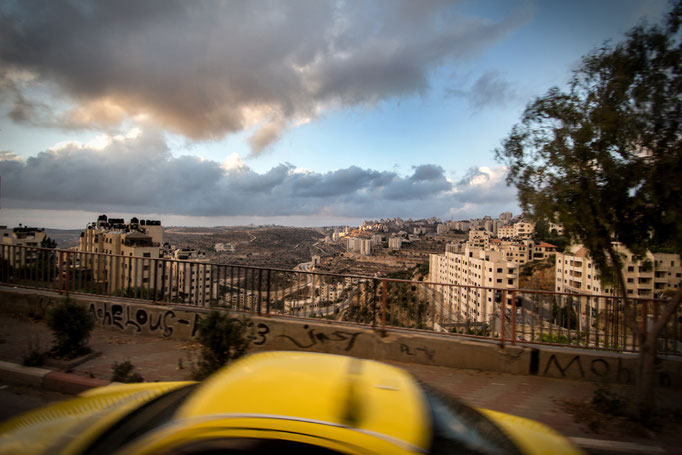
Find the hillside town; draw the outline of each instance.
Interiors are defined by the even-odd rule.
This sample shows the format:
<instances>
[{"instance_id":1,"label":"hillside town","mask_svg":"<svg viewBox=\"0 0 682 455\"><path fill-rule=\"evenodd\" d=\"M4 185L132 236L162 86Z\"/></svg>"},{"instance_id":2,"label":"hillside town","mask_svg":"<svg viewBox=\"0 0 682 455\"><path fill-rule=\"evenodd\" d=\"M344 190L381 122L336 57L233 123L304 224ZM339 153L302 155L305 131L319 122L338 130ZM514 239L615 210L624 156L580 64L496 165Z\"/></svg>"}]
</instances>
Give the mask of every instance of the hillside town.
<instances>
[{"instance_id":1,"label":"hillside town","mask_svg":"<svg viewBox=\"0 0 682 455\"><path fill-rule=\"evenodd\" d=\"M610 281L603 282L585 249L564 239L561 225L547 222L542 231L526 217L505 212L496 217L443 222L435 218L415 220L398 218L367 221L356 227L342 226L319 228L252 227L248 228L163 228L161 221L132 218L128 220L101 215L81 232L78 245L69 248L75 252L102 254L114 259L74 264L91 281L111 295L132 286L142 289L165 287L163 292L200 305L209 306L217 284L210 265L249 266L323 272L341 275L380 277L402 276L434 283L477 287L478 291L465 292L446 286L440 289L442 299L452 308L457 308L463 321L486 322L494 311L495 293L502 289L535 289L589 295L613 295L617 293ZM677 288L682 274L682 266L674 253L650 252L643 258L637 258L623 247L615 244L624 259L628 296L659 298ZM42 228L0 226L3 246L54 247ZM37 261L38 254L25 249L12 250L3 248L3 259L16 268L28 266ZM338 300L345 286L334 280L318 284L324 301ZM151 266L152 259L166 259L166 269ZM271 261L274 254L281 256L278 262ZM409 270L421 270L420 276ZM193 264L187 270L183 263Z\"/></svg>"}]
</instances>

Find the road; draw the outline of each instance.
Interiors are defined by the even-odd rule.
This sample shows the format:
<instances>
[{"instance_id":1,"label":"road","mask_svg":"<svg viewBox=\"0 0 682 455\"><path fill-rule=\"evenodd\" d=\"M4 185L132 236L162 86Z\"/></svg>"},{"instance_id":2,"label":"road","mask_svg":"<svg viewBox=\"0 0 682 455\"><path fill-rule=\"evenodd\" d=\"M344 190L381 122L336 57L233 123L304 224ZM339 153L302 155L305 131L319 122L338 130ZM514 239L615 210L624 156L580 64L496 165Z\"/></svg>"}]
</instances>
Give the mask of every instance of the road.
<instances>
[{"instance_id":1,"label":"road","mask_svg":"<svg viewBox=\"0 0 682 455\"><path fill-rule=\"evenodd\" d=\"M73 398L73 396L25 386L17 386L4 383L0 383L0 403L3 403L0 407L0 422L24 412L44 406L52 402L61 401Z\"/></svg>"}]
</instances>

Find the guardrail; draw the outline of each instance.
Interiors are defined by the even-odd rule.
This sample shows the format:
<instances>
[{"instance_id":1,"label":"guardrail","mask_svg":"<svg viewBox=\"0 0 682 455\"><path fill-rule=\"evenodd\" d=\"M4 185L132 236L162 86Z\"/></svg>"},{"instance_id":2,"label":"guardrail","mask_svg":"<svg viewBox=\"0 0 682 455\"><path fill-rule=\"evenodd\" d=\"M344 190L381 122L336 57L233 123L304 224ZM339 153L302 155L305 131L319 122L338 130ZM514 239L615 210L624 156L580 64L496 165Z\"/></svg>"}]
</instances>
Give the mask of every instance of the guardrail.
<instances>
[{"instance_id":1,"label":"guardrail","mask_svg":"<svg viewBox=\"0 0 682 455\"><path fill-rule=\"evenodd\" d=\"M0 283L38 289L49 289L65 295L74 294L96 295L134 299L157 303L170 303L206 307L219 307L273 316L316 318L367 325L384 331L388 328L436 332L482 339L492 339L501 344L540 344L625 352L637 352L639 341L631 329L633 322L645 333L658 315L665 300L638 298L625 299L610 295L586 295L519 289L509 289L394 279L389 277L374 277L218 264L202 260L182 260L128 256L8 245L0 245ZM667 354L682 354L682 330L679 311L667 324L659 338L658 351Z\"/></svg>"}]
</instances>

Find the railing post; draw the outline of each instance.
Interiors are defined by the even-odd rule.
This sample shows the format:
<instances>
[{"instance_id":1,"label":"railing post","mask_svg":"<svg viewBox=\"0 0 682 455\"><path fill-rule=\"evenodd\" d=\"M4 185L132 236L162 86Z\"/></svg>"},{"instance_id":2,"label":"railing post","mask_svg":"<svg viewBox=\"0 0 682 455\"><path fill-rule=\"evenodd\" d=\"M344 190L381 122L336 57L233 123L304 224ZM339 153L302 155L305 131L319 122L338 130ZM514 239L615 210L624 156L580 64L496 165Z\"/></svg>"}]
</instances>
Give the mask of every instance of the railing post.
<instances>
[{"instance_id":1,"label":"railing post","mask_svg":"<svg viewBox=\"0 0 682 455\"><path fill-rule=\"evenodd\" d=\"M387 285L385 280L382 280L382 328L381 335L382 337L386 336L386 328L385 330L386 322L386 307L387 289Z\"/></svg>"},{"instance_id":2,"label":"railing post","mask_svg":"<svg viewBox=\"0 0 682 455\"><path fill-rule=\"evenodd\" d=\"M156 295L157 290L158 270L158 260L156 257L153 262L153 274L154 272L153 279L153 288L152 292L153 298L152 300L155 304L157 300Z\"/></svg>"},{"instance_id":3,"label":"railing post","mask_svg":"<svg viewBox=\"0 0 682 455\"><path fill-rule=\"evenodd\" d=\"M161 300L165 302L165 289L166 283L165 285L166 278L167 262L164 258L160 261L162 262L161 275Z\"/></svg>"},{"instance_id":4,"label":"railing post","mask_svg":"<svg viewBox=\"0 0 682 455\"><path fill-rule=\"evenodd\" d=\"M258 269L258 299L257 309L258 315L261 315L261 293L262 287L261 289L262 281L262 269Z\"/></svg>"},{"instance_id":5,"label":"railing post","mask_svg":"<svg viewBox=\"0 0 682 455\"><path fill-rule=\"evenodd\" d=\"M642 341L646 339L647 333L647 321L648 305L648 301L645 300L641 302L642 306L642 310L641 333L641 339ZM637 312L633 312L634 315ZM636 306L636 302L635 300L635 304ZM640 344L640 348L641 350L641 346Z\"/></svg>"},{"instance_id":6,"label":"railing post","mask_svg":"<svg viewBox=\"0 0 682 455\"><path fill-rule=\"evenodd\" d=\"M512 291L512 302L511 325L511 343L513 347L515 345L516 337L516 291Z\"/></svg>"},{"instance_id":7,"label":"railing post","mask_svg":"<svg viewBox=\"0 0 682 455\"><path fill-rule=\"evenodd\" d=\"M70 278L69 280L70 270L70 252L68 251L67 250L65 254L66 258L66 262L65 266L66 270L65 285L65 294L68 299L69 293L69 284Z\"/></svg>"},{"instance_id":8,"label":"railing post","mask_svg":"<svg viewBox=\"0 0 682 455\"><path fill-rule=\"evenodd\" d=\"M505 328L505 320L506 314L505 316L506 298L506 291L503 290L501 293L500 312L500 346L504 348L505 340L504 334Z\"/></svg>"},{"instance_id":9,"label":"railing post","mask_svg":"<svg viewBox=\"0 0 682 455\"><path fill-rule=\"evenodd\" d=\"M372 321L372 327L375 328L376 326L376 317L377 313L376 309L376 296L377 290L376 281L374 279L372 287L373 296L372 297L373 314ZM362 283L358 283L358 300L361 293ZM365 292L365 301L366 303L369 293ZM365 284L365 291L367 290L367 283L363 283Z\"/></svg>"},{"instance_id":10,"label":"railing post","mask_svg":"<svg viewBox=\"0 0 682 455\"><path fill-rule=\"evenodd\" d=\"M63 252L59 250L58 257L58 285L59 293L63 295Z\"/></svg>"},{"instance_id":11,"label":"railing post","mask_svg":"<svg viewBox=\"0 0 682 455\"><path fill-rule=\"evenodd\" d=\"M266 298L266 315L270 316L270 311L271 289L271 271L272 270L268 269L267 274L266 287L267 285Z\"/></svg>"}]
</instances>

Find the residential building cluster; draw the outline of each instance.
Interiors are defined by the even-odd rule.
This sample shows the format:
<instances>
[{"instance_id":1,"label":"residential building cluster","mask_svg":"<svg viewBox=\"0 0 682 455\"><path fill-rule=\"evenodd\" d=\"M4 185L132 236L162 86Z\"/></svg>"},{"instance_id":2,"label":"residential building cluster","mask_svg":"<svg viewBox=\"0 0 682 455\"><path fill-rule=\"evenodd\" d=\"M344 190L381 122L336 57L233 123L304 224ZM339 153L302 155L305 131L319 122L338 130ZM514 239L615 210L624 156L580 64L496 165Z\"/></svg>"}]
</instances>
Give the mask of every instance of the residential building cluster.
<instances>
[{"instance_id":1,"label":"residential building cluster","mask_svg":"<svg viewBox=\"0 0 682 455\"><path fill-rule=\"evenodd\" d=\"M513 289L519 287L519 267L534 259L546 258L557 251L555 246L545 242L536 243L532 240L534 224L521 218L514 218L510 212L503 212L497 220L487 216L481 219L449 222L445 224L446 228L468 233L467 240L446 245L445 254L431 254L429 265L429 280L447 285L434 288L446 308L442 310L454 314L456 319L464 319L477 322L489 322L494 314L495 296L499 289ZM511 294L506 298L511 302ZM490 288L496 289L482 289L477 287Z\"/></svg>"},{"instance_id":2,"label":"residential building cluster","mask_svg":"<svg viewBox=\"0 0 682 455\"><path fill-rule=\"evenodd\" d=\"M510 289L517 288L519 279L518 264L507 260L502 252L489 250L464 243L450 246L444 254L431 254L429 265L429 281L447 284L455 284L463 286L436 286L434 291L440 295L438 301L442 302L444 313L453 315L455 319L463 319L480 322L487 322L494 313L495 289L482 289L468 286L486 287L500 289Z\"/></svg>"},{"instance_id":3,"label":"residential building cluster","mask_svg":"<svg viewBox=\"0 0 682 455\"><path fill-rule=\"evenodd\" d=\"M212 282L211 278L212 268L203 252L189 248L174 248L167 243L163 244L163 228L160 221L132 218L128 223L120 218L109 218L102 214L95 223L90 223L82 233L77 251L89 253L103 253L107 255L114 255L101 260L81 259L80 268L86 267L91 270L94 281L105 285L109 293L128 288L154 289L163 290L164 294L180 301L203 305L208 305L210 299ZM161 258L168 260L161 262L152 260Z\"/></svg>"},{"instance_id":4,"label":"residential building cluster","mask_svg":"<svg viewBox=\"0 0 682 455\"><path fill-rule=\"evenodd\" d=\"M19 246L36 248L41 246L46 237L45 230L41 228L21 226L11 229L6 226L0 226L0 244L8 247L13 246ZM35 264L38 256L37 251L20 248L2 248L2 255L3 259L8 261L13 267L22 266L31 266Z\"/></svg>"},{"instance_id":5,"label":"residential building cluster","mask_svg":"<svg viewBox=\"0 0 682 455\"><path fill-rule=\"evenodd\" d=\"M682 278L682 264L678 255L665 253L655 253L647 252L644 258L639 259L621 244L614 241L615 249L623 262L623 268L627 297L658 298L662 297L664 292L670 289L677 289ZM620 294L619 290L614 288L615 279L603 280L596 268L586 249L580 245L574 245L564 252L557 254L555 267L556 287L557 292L577 293L591 295L609 295Z\"/></svg>"}]
</instances>

